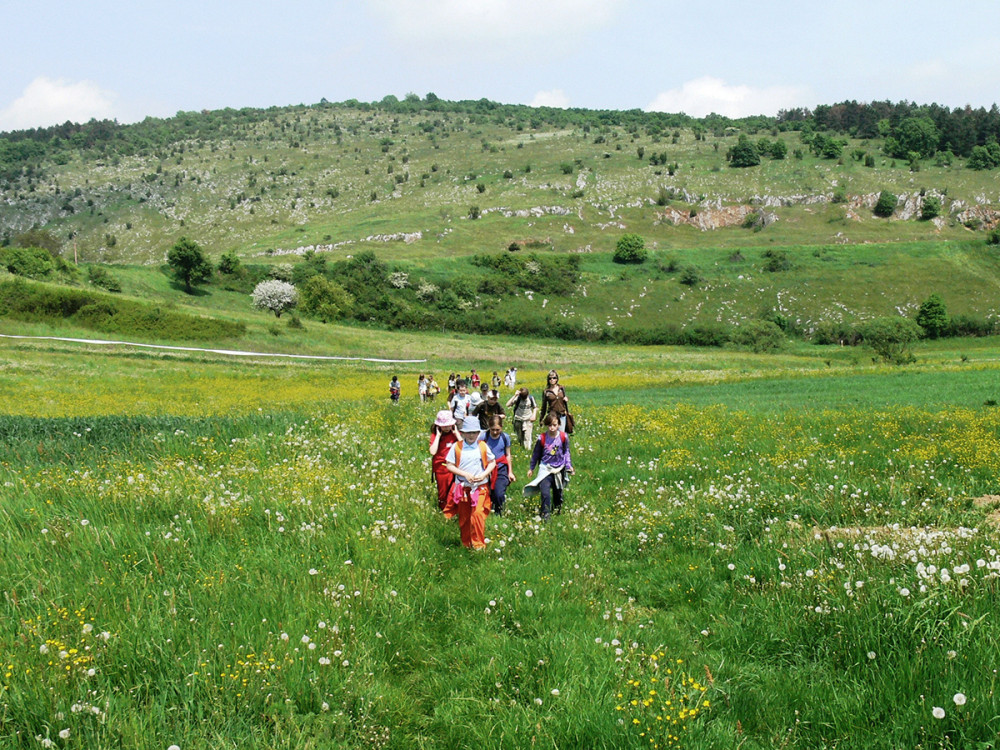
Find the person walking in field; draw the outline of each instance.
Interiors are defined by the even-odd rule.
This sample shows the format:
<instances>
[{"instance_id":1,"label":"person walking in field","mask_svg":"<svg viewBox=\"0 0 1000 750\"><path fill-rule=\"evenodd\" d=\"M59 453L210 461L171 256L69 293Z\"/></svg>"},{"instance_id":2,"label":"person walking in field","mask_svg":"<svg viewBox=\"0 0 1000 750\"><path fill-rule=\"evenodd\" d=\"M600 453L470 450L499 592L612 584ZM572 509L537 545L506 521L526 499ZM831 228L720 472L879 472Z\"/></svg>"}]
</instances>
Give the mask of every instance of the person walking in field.
<instances>
[{"instance_id":1,"label":"person walking in field","mask_svg":"<svg viewBox=\"0 0 1000 750\"><path fill-rule=\"evenodd\" d=\"M458 516L462 543L465 547L476 550L486 549L485 534L485 521L491 509L489 481L496 466L496 460L484 441L480 440L481 432L478 419L470 416L461 423L462 440L453 444L446 459L446 466L455 477L449 500L449 509L453 507Z\"/></svg>"},{"instance_id":2,"label":"person walking in field","mask_svg":"<svg viewBox=\"0 0 1000 750\"><path fill-rule=\"evenodd\" d=\"M418 394L421 403L426 402L427 398L427 392L428 382L424 375L425 374L420 374L418 380L417 386Z\"/></svg>"},{"instance_id":3,"label":"person walking in field","mask_svg":"<svg viewBox=\"0 0 1000 750\"><path fill-rule=\"evenodd\" d=\"M438 411L430 432L429 452L432 458L432 476L436 483L437 490L438 506L449 517L447 512L448 500L454 479L454 474L446 468L446 459L450 449L459 439L455 429L456 421L449 410Z\"/></svg>"},{"instance_id":4,"label":"person walking in field","mask_svg":"<svg viewBox=\"0 0 1000 750\"><path fill-rule=\"evenodd\" d=\"M472 368L469 381L471 389L478 389L480 386L480 377L476 370Z\"/></svg>"},{"instance_id":5,"label":"person walking in field","mask_svg":"<svg viewBox=\"0 0 1000 750\"><path fill-rule=\"evenodd\" d=\"M487 446L496 459L496 467L493 473L490 495L492 511L501 517L505 508L507 487L516 480L511 462L511 437L502 430L502 417L497 414L489 418L488 430L483 438Z\"/></svg>"},{"instance_id":6,"label":"person walking in field","mask_svg":"<svg viewBox=\"0 0 1000 750\"><path fill-rule=\"evenodd\" d=\"M399 402L401 393L401 384L396 375L394 375L391 380L389 387L391 402L397 406Z\"/></svg>"},{"instance_id":7,"label":"person walking in field","mask_svg":"<svg viewBox=\"0 0 1000 750\"><path fill-rule=\"evenodd\" d=\"M492 389L498 391L501 385L501 380L499 375L497 371L494 371L491 380L491 385Z\"/></svg>"},{"instance_id":8,"label":"person walking in field","mask_svg":"<svg viewBox=\"0 0 1000 750\"><path fill-rule=\"evenodd\" d=\"M574 474L571 457L569 436L560 429L558 416L550 412L543 421L546 429L535 443L530 462L530 466L526 476L530 479L537 466L539 474L523 488L523 494L528 497L541 494L541 502L539 514L543 521L548 521L552 513L561 514L564 488L569 484L569 475Z\"/></svg>"},{"instance_id":9,"label":"person walking in field","mask_svg":"<svg viewBox=\"0 0 1000 750\"><path fill-rule=\"evenodd\" d=\"M569 414L568 401L564 388L559 383L559 374L554 370L550 370L547 377L547 384L543 394L541 413L542 421L545 425L547 415L554 414L559 418L560 429L568 433L572 433L572 429L567 429L567 415Z\"/></svg>"},{"instance_id":10,"label":"person walking in field","mask_svg":"<svg viewBox=\"0 0 1000 750\"><path fill-rule=\"evenodd\" d=\"M483 401L474 408L473 414L479 418L483 430L488 429L490 419L494 416L505 416L504 407L499 403L498 394L495 390L487 390L485 401Z\"/></svg>"},{"instance_id":11,"label":"person walking in field","mask_svg":"<svg viewBox=\"0 0 1000 750\"><path fill-rule=\"evenodd\" d=\"M466 417L470 415L474 405L471 397L468 392L468 388L465 380L460 379L456 381L456 393L449 400L449 408L456 421L460 422Z\"/></svg>"},{"instance_id":12,"label":"person walking in field","mask_svg":"<svg viewBox=\"0 0 1000 750\"><path fill-rule=\"evenodd\" d=\"M537 403L526 387L521 387L506 404L507 409L513 408L514 424L514 435L523 448L530 450L532 446L533 427L536 419L538 410Z\"/></svg>"},{"instance_id":13,"label":"person walking in field","mask_svg":"<svg viewBox=\"0 0 1000 750\"><path fill-rule=\"evenodd\" d=\"M435 398L440 392L440 388L434 376L430 374L427 389L427 397L429 401L433 402Z\"/></svg>"}]
</instances>

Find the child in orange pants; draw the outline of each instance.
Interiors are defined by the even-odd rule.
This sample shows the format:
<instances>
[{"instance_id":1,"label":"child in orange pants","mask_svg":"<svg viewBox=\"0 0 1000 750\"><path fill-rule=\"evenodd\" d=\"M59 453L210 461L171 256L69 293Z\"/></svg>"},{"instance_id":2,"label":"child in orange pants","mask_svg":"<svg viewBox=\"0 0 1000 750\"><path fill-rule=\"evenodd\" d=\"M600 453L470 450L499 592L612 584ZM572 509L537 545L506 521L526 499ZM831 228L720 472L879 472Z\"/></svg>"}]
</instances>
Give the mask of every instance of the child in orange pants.
<instances>
[{"instance_id":1,"label":"child in orange pants","mask_svg":"<svg viewBox=\"0 0 1000 750\"><path fill-rule=\"evenodd\" d=\"M484 441L479 440L480 425L477 417L466 417L461 424L462 439L450 448L445 462L448 470L456 476L448 509L456 508L459 518L462 544L468 548L485 550L485 520L491 509L489 479L496 465L496 460Z\"/></svg>"}]
</instances>

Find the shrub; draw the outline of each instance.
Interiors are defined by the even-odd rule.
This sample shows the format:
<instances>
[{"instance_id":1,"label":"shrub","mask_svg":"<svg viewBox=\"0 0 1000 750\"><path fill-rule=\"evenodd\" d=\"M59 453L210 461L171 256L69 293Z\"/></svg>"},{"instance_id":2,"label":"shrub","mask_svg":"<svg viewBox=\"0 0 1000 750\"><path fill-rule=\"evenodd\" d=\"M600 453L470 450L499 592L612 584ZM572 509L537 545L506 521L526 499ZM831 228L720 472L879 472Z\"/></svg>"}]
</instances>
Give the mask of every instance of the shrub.
<instances>
[{"instance_id":1,"label":"shrub","mask_svg":"<svg viewBox=\"0 0 1000 750\"><path fill-rule=\"evenodd\" d=\"M941 211L941 200L936 196L928 196L924 198L921 208L921 213L920 218L925 221L933 219L939 216Z\"/></svg>"},{"instance_id":2,"label":"shrub","mask_svg":"<svg viewBox=\"0 0 1000 750\"><path fill-rule=\"evenodd\" d=\"M240 267L240 260L235 251L231 250L223 254L220 258L217 268L220 274L231 275L236 274Z\"/></svg>"},{"instance_id":3,"label":"shrub","mask_svg":"<svg viewBox=\"0 0 1000 750\"><path fill-rule=\"evenodd\" d=\"M120 293L122 289L120 282L106 270L103 266L93 265L88 267L88 279L90 283L107 291L115 293Z\"/></svg>"},{"instance_id":4,"label":"shrub","mask_svg":"<svg viewBox=\"0 0 1000 750\"><path fill-rule=\"evenodd\" d=\"M874 320L862 326L861 333L864 343L872 349L879 358L886 362L897 364L907 364L916 360L909 350L909 346L920 338L922 331L915 321L902 317L886 317Z\"/></svg>"},{"instance_id":5,"label":"shrub","mask_svg":"<svg viewBox=\"0 0 1000 750\"><path fill-rule=\"evenodd\" d=\"M738 143L731 148L727 153L727 158L731 167L743 168L760 165L760 156L756 146L753 144L745 134L741 134L738 139Z\"/></svg>"},{"instance_id":6,"label":"shrub","mask_svg":"<svg viewBox=\"0 0 1000 750\"><path fill-rule=\"evenodd\" d=\"M298 297L296 288L288 282L273 279L261 282L255 287L252 293L252 304L255 309L271 311L279 318L283 312L294 307L297 303Z\"/></svg>"},{"instance_id":7,"label":"shrub","mask_svg":"<svg viewBox=\"0 0 1000 750\"><path fill-rule=\"evenodd\" d=\"M697 268L693 266L687 266L682 271L679 277L679 283L692 287L698 284L701 279L701 276Z\"/></svg>"},{"instance_id":8,"label":"shrub","mask_svg":"<svg viewBox=\"0 0 1000 750\"><path fill-rule=\"evenodd\" d=\"M896 195L884 189L880 194L877 202L873 210L874 215L879 217L886 218L891 217L895 210L898 200Z\"/></svg>"},{"instance_id":9,"label":"shrub","mask_svg":"<svg viewBox=\"0 0 1000 750\"><path fill-rule=\"evenodd\" d=\"M774 322L766 320L748 320L736 327L731 334L731 342L737 346L758 353L763 353L778 350L785 342L785 337L781 329Z\"/></svg>"},{"instance_id":10,"label":"shrub","mask_svg":"<svg viewBox=\"0 0 1000 750\"><path fill-rule=\"evenodd\" d=\"M647 259L648 254L645 248L644 240L641 235L634 233L628 233L621 236L616 243L616 248L613 255L613 261L622 264L641 264Z\"/></svg>"},{"instance_id":11,"label":"shrub","mask_svg":"<svg viewBox=\"0 0 1000 750\"><path fill-rule=\"evenodd\" d=\"M242 336L246 332L243 324L159 309L140 302L110 297L101 293L85 290L47 287L15 278L8 282L0 282L0 315L31 322L58 323L68 319L81 326L108 333L147 336L152 338L179 340L217 340Z\"/></svg>"},{"instance_id":12,"label":"shrub","mask_svg":"<svg viewBox=\"0 0 1000 750\"><path fill-rule=\"evenodd\" d=\"M763 258L765 259L764 270L771 273L779 272L787 270L791 268L791 262L786 252L782 250L768 249L763 254Z\"/></svg>"},{"instance_id":13,"label":"shrub","mask_svg":"<svg viewBox=\"0 0 1000 750\"><path fill-rule=\"evenodd\" d=\"M845 322L838 322L826 321L818 324L812 336L812 342L818 345L845 345L856 346L861 340L861 333L852 325Z\"/></svg>"},{"instance_id":14,"label":"shrub","mask_svg":"<svg viewBox=\"0 0 1000 750\"><path fill-rule=\"evenodd\" d=\"M351 310L354 298L337 283L321 275L315 275L303 283L300 292L300 303L302 312L323 322L331 322L346 317Z\"/></svg>"},{"instance_id":15,"label":"shrub","mask_svg":"<svg viewBox=\"0 0 1000 750\"><path fill-rule=\"evenodd\" d=\"M34 279L42 279L48 276L55 270L56 264L50 252L44 248L34 247L30 248L14 247L0 248L0 267L5 268L9 273Z\"/></svg>"},{"instance_id":16,"label":"shrub","mask_svg":"<svg viewBox=\"0 0 1000 750\"><path fill-rule=\"evenodd\" d=\"M177 279L184 283L186 292L191 293L193 285L211 279L213 269L200 246L195 242L182 236L168 252L167 262Z\"/></svg>"}]
</instances>

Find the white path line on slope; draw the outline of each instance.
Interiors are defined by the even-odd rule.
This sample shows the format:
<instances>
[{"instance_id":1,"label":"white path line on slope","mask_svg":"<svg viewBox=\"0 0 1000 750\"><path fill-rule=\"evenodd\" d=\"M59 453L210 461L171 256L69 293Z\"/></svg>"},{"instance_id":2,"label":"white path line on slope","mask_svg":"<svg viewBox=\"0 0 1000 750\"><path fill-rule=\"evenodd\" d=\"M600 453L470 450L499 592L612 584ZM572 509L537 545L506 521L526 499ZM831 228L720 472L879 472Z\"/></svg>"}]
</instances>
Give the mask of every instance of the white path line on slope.
<instances>
[{"instance_id":1,"label":"white path line on slope","mask_svg":"<svg viewBox=\"0 0 1000 750\"><path fill-rule=\"evenodd\" d=\"M312 355L256 352L161 345L109 340L101 340L40 336L32 336L0 334L1 338L36 340L46 340L114 346L128 346L166 350L221 354L233 356L252 357L268 357L298 359L346 361L360 361L380 363L424 363L427 359L388 359L361 357L350 357L326 355Z\"/></svg>"}]
</instances>

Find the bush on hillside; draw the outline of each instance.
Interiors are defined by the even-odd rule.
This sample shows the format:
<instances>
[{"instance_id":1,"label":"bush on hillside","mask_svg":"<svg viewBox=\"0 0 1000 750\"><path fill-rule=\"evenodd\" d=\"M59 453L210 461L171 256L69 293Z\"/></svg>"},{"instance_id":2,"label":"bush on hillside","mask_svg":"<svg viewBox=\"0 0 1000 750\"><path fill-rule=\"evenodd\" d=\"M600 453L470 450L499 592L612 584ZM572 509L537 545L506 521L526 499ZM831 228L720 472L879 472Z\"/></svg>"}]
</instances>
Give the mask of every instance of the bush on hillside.
<instances>
[{"instance_id":1,"label":"bush on hillside","mask_svg":"<svg viewBox=\"0 0 1000 750\"><path fill-rule=\"evenodd\" d=\"M923 201L921 208L921 212L920 216L921 220L927 221L935 218L939 216L941 211L941 200L936 196L926 196Z\"/></svg>"},{"instance_id":2,"label":"bush on hillside","mask_svg":"<svg viewBox=\"0 0 1000 750\"><path fill-rule=\"evenodd\" d=\"M47 249L39 248L6 247L0 249L0 267L4 268L10 273L15 275L33 279L43 279L51 275L56 270L56 261Z\"/></svg>"},{"instance_id":3,"label":"bush on hillside","mask_svg":"<svg viewBox=\"0 0 1000 750\"><path fill-rule=\"evenodd\" d=\"M929 338L935 339L941 336L948 326L949 318L944 301L938 294L933 294L921 304L916 315L915 320Z\"/></svg>"},{"instance_id":4,"label":"bush on hillside","mask_svg":"<svg viewBox=\"0 0 1000 750\"><path fill-rule=\"evenodd\" d=\"M873 211L874 215L879 217L886 218L891 217L895 211L898 200L896 195L884 189L880 194Z\"/></svg>"},{"instance_id":5,"label":"bush on hillside","mask_svg":"<svg viewBox=\"0 0 1000 750\"><path fill-rule=\"evenodd\" d=\"M93 285L113 293L119 293L123 290L120 283L105 267L98 265L90 265L88 268L88 281Z\"/></svg>"},{"instance_id":6,"label":"bush on hillside","mask_svg":"<svg viewBox=\"0 0 1000 750\"><path fill-rule=\"evenodd\" d=\"M613 262L621 264L641 264L647 259L648 254L645 248L644 240L641 235L634 233L628 233L621 236L616 243L616 248L613 255Z\"/></svg>"},{"instance_id":7,"label":"bush on hillside","mask_svg":"<svg viewBox=\"0 0 1000 750\"><path fill-rule=\"evenodd\" d=\"M741 134L736 145L730 148L727 154L727 159L731 167L742 168L756 166L760 164L760 155L757 148L749 139L745 134Z\"/></svg>"}]
</instances>

